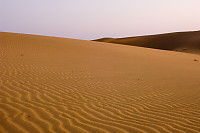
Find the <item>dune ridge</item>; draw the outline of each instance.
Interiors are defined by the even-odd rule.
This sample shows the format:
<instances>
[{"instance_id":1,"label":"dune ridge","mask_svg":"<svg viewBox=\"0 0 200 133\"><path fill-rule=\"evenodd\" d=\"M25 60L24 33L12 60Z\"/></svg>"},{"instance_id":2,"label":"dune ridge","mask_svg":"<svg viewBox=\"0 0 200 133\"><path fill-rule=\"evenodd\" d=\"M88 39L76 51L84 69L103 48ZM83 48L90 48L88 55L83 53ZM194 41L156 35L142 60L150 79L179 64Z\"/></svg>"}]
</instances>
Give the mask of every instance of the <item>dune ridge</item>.
<instances>
[{"instance_id":1,"label":"dune ridge","mask_svg":"<svg viewBox=\"0 0 200 133\"><path fill-rule=\"evenodd\" d=\"M0 32L0 126L0 132L7 133L19 132L20 133L59 133L87 133L91 132L100 133L104 132L109 133L170 133L174 132L181 133L196 133L200 132L200 95L200 64L198 55L168 51L106 43L61 38Z\"/></svg>"},{"instance_id":2,"label":"dune ridge","mask_svg":"<svg viewBox=\"0 0 200 133\"><path fill-rule=\"evenodd\" d=\"M162 34L155 35L139 36L134 37L116 38L103 38L95 40L94 41L106 42L110 43L114 43L127 45L144 47L151 48L166 50L176 51L183 52L187 53L200 54L200 31L192 31L188 32L178 32Z\"/></svg>"}]
</instances>

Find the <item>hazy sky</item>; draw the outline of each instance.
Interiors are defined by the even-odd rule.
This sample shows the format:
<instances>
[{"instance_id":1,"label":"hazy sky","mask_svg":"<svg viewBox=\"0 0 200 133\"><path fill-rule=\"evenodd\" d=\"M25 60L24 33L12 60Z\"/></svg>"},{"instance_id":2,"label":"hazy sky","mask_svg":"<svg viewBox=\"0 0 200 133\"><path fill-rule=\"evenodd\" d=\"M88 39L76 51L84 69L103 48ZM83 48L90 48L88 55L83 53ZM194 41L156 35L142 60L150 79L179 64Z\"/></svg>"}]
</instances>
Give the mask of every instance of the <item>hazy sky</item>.
<instances>
[{"instance_id":1,"label":"hazy sky","mask_svg":"<svg viewBox=\"0 0 200 133\"><path fill-rule=\"evenodd\" d=\"M200 0L0 0L0 31L4 31L36 34L57 36L69 38L82 39L92 39L104 37L120 37L141 35L163 33L177 31L200 30Z\"/></svg>"}]
</instances>

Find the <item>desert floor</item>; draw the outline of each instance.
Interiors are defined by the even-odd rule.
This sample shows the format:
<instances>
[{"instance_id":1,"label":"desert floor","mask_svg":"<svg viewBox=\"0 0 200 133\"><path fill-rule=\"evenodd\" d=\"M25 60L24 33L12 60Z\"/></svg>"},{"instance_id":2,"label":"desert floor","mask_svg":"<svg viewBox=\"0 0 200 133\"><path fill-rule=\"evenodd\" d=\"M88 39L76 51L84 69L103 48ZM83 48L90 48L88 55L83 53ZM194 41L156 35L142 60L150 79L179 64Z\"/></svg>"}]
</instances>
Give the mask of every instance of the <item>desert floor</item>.
<instances>
[{"instance_id":1,"label":"desert floor","mask_svg":"<svg viewBox=\"0 0 200 133\"><path fill-rule=\"evenodd\" d=\"M199 55L137 47L106 43L40 36L9 33L0 32L0 133L63 133L67 132L78 133L83 133L87 132L96 133L124 133L128 132L133 133L141 132L158 133L177 133L181 132L190 133L200 133L200 57Z\"/></svg>"}]
</instances>

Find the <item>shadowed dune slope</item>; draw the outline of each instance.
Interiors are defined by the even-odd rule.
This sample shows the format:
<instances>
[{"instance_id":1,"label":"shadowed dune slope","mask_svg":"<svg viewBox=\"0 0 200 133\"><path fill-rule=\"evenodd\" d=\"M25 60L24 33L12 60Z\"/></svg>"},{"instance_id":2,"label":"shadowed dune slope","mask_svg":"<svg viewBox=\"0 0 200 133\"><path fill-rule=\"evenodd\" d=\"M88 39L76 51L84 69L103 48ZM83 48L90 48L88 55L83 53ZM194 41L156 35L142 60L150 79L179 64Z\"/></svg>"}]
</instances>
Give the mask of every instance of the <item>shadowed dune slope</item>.
<instances>
[{"instance_id":1,"label":"shadowed dune slope","mask_svg":"<svg viewBox=\"0 0 200 133\"><path fill-rule=\"evenodd\" d=\"M3 133L85 133L170 133L200 133L200 67L200 57L196 55L184 53L122 45L98 42L86 41L42 36L8 33L0 32L0 132Z\"/></svg>"},{"instance_id":2,"label":"shadowed dune slope","mask_svg":"<svg viewBox=\"0 0 200 133\"><path fill-rule=\"evenodd\" d=\"M136 46L151 48L166 50L169 50L182 52L191 53L200 54L200 31L195 31L191 32L180 32L164 34L155 35L143 36L134 37L120 38L105 38L94 40L96 41L113 43L129 45Z\"/></svg>"}]
</instances>

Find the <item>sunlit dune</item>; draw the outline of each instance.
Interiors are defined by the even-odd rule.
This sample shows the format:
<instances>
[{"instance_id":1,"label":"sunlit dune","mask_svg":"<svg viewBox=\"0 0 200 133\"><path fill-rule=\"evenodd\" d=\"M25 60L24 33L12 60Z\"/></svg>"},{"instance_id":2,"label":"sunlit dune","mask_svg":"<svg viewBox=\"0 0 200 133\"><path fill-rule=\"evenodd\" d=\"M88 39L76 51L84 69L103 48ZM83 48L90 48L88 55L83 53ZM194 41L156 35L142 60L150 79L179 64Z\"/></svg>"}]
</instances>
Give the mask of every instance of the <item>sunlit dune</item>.
<instances>
[{"instance_id":1,"label":"sunlit dune","mask_svg":"<svg viewBox=\"0 0 200 133\"><path fill-rule=\"evenodd\" d=\"M200 54L200 31L194 31L190 32L180 32L164 34L153 35L145 36L132 37L122 38L105 38L94 40L96 41L113 43L129 45L133 46L137 46L151 48L166 50L170 50L174 51L183 52L189 53Z\"/></svg>"},{"instance_id":2,"label":"sunlit dune","mask_svg":"<svg viewBox=\"0 0 200 133\"><path fill-rule=\"evenodd\" d=\"M192 54L170 51L139 47L100 42L41 36L0 32L0 133L89 133L87 132L96 133L142 133L146 132L151 133L177 133L181 132L188 133L200 133L200 56L197 54ZM170 44L169 49L177 49L172 46ZM189 48L187 43L183 48ZM130 38L131 41L135 38Z\"/></svg>"}]
</instances>

